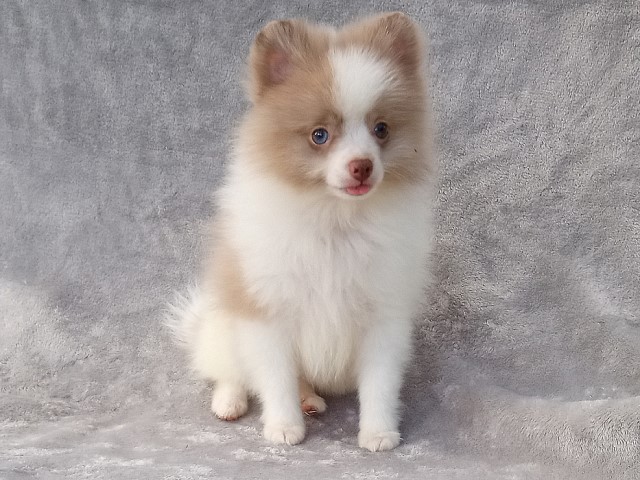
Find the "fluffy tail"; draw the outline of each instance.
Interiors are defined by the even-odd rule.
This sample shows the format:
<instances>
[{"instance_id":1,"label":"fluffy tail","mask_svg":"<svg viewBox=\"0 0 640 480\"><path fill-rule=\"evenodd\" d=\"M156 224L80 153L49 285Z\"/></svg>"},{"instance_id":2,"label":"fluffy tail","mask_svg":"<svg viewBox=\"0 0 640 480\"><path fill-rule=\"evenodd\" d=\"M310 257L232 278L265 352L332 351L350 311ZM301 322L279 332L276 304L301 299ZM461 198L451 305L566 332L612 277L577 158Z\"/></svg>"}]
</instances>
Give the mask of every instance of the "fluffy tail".
<instances>
[{"instance_id":1,"label":"fluffy tail","mask_svg":"<svg viewBox=\"0 0 640 480\"><path fill-rule=\"evenodd\" d=\"M198 333L201 327L202 322L207 306L204 295L198 286L193 286L187 291L186 295L176 292L174 300L168 304L164 317L164 324L170 330L175 341L179 346L192 353L195 345Z\"/></svg>"},{"instance_id":2,"label":"fluffy tail","mask_svg":"<svg viewBox=\"0 0 640 480\"><path fill-rule=\"evenodd\" d=\"M242 381L242 373L238 365L238 359L233 350L232 333L229 324L214 307L213 298L197 286L189 289L186 295L176 294L174 301L169 304L164 321L165 325L170 329L176 342L188 353L190 366L195 375L201 378L214 381L227 379L237 382Z\"/></svg>"}]
</instances>

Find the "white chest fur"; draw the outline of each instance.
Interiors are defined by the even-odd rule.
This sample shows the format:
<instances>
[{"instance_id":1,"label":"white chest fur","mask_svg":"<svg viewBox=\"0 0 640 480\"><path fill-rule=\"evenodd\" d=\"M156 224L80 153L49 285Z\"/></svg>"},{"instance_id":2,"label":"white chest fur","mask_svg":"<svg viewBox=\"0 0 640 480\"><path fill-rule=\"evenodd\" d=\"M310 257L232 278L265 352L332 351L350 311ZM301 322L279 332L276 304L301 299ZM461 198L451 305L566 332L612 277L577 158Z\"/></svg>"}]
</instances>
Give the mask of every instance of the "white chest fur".
<instances>
[{"instance_id":1,"label":"white chest fur","mask_svg":"<svg viewBox=\"0 0 640 480\"><path fill-rule=\"evenodd\" d=\"M329 199L324 195L302 195L263 179L243 179L222 191L220 207L228 212L229 233L240 257L249 293L269 308L272 317L268 321L279 322L290 336L300 371L317 387L326 391L344 391L354 387L354 374L360 340L367 326L377 321L406 322L415 312L424 276L424 257L428 247L425 230L428 221L426 200L417 190L397 193L374 192L378 197L364 202Z\"/></svg>"}]
</instances>

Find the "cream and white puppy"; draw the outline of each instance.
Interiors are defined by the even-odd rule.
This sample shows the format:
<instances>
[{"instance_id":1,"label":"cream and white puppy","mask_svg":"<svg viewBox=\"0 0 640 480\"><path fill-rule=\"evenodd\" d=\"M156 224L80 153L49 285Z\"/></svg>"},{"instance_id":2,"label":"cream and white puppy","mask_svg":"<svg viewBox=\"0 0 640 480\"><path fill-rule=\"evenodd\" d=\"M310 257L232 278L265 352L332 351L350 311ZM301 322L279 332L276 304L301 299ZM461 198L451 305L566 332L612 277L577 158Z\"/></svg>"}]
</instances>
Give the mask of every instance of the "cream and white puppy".
<instances>
[{"instance_id":1,"label":"cream and white puppy","mask_svg":"<svg viewBox=\"0 0 640 480\"><path fill-rule=\"evenodd\" d=\"M200 375L215 382L211 409L220 419L235 420L246 412L248 395L257 395L262 403L265 438L276 443L298 444L305 437L304 413L324 412L326 402L316 393L339 394L357 390L360 403L359 445L373 451L392 449L399 444L399 394L412 343L412 319L419 311L427 272L426 261L429 250L431 197L434 173L429 144L423 35L415 23L401 13L392 13L369 18L338 30L293 19L269 23L257 36L250 52L248 88L252 105L238 131L226 179L217 196L217 211L212 230L211 251L199 288L175 306L171 327L190 352L193 369Z\"/></svg>"}]
</instances>

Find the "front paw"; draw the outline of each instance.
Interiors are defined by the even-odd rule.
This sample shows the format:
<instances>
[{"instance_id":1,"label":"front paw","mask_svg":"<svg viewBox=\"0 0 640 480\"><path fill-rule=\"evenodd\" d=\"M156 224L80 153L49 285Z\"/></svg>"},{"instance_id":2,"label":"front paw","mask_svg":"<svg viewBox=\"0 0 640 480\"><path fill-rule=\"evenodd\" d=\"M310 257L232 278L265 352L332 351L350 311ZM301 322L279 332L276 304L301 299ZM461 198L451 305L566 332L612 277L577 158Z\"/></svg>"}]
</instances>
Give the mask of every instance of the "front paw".
<instances>
[{"instance_id":1,"label":"front paw","mask_svg":"<svg viewBox=\"0 0 640 480\"><path fill-rule=\"evenodd\" d=\"M401 440L399 432L395 431L377 432L361 431L358 436L359 447L370 450L372 452L385 451L390 450L398 446Z\"/></svg>"},{"instance_id":2,"label":"front paw","mask_svg":"<svg viewBox=\"0 0 640 480\"><path fill-rule=\"evenodd\" d=\"M300 424L270 423L265 424L263 433L265 438L269 441L276 444L282 444L295 445L301 442L305 436L305 427L304 423Z\"/></svg>"}]
</instances>

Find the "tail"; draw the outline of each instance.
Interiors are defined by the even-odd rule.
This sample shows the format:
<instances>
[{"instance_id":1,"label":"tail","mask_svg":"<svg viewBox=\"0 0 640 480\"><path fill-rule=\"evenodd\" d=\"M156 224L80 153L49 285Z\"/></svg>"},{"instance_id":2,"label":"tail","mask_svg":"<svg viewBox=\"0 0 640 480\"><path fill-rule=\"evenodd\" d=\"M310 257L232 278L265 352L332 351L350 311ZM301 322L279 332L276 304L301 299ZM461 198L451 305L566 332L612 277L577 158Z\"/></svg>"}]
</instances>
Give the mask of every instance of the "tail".
<instances>
[{"instance_id":1,"label":"tail","mask_svg":"<svg viewBox=\"0 0 640 480\"><path fill-rule=\"evenodd\" d=\"M214 381L228 378L238 382L242 377L237 357L233 350L232 333L228 324L214 307L212 297L200 288L195 286L188 290L186 295L177 293L173 301L168 306L164 319L164 323L171 332L176 343L186 351L188 355L190 368L194 375L201 378Z\"/></svg>"},{"instance_id":2,"label":"tail","mask_svg":"<svg viewBox=\"0 0 640 480\"><path fill-rule=\"evenodd\" d=\"M193 352L197 337L202 323L203 317L207 307L207 303L201 289L197 286L193 286L187 291L186 295L176 292L174 300L167 305L164 317L164 324L170 331L176 344L188 351L189 353Z\"/></svg>"}]
</instances>

